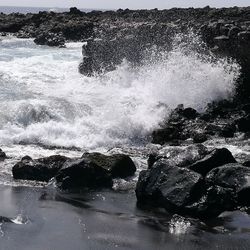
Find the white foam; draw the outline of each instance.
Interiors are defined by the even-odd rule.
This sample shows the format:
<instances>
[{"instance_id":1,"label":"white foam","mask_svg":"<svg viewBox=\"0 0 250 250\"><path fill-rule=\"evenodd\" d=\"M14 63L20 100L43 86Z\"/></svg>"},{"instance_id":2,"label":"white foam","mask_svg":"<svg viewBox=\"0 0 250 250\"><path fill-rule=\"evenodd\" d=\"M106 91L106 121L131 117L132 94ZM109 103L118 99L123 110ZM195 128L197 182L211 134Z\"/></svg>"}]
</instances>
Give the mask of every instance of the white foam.
<instances>
[{"instance_id":1,"label":"white foam","mask_svg":"<svg viewBox=\"0 0 250 250\"><path fill-rule=\"evenodd\" d=\"M112 147L116 145L141 143L149 132L155 128L167 113L169 108L173 108L180 103L202 110L208 102L217 99L230 97L234 90L234 83L238 75L239 70L238 65L225 59L214 61L210 54L202 56L196 52L188 51L185 46L176 45L171 53L164 53L157 57L152 53L143 66L137 69L133 68L125 61L114 71L101 76L89 78L78 74L78 66L81 60L81 48L79 43L73 44L68 44L66 49L52 48L34 45L31 39L12 39L0 42L1 52L0 61L0 144L5 145L22 142L29 143L36 143L69 147L73 146L91 149L99 147Z\"/></svg>"}]
</instances>

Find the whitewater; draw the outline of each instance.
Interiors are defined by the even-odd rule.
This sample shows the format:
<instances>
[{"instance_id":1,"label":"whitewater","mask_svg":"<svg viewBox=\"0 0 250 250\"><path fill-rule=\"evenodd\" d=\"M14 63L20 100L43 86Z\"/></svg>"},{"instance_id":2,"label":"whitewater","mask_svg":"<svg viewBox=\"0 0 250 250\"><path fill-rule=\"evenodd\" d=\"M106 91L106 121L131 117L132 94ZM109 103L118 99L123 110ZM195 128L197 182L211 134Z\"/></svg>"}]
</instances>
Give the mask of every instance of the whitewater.
<instances>
[{"instance_id":1,"label":"whitewater","mask_svg":"<svg viewBox=\"0 0 250 250\"><path fill-rule=\"evenodd\" d=\"M83 76L78 71L78 66L82 59L81 51L83 43L68 43L66 48L54 48L35 45L32 39L19 39L12 37L1 37L0 44L0 146L21 145L37 145L94 150L100 148L109 149L113 147L125 145L144 145L150 141L150 134L168 114L170 109L174 108L181 103L188 107L192 107L202 111L209 102L225 98L229 98L233 95L235 83L239 75L239 66L228 58L215 60L210 53L201 56L197 51L185 51L183 46L177 45L170 51L157 56L153 53L150 54L150 59L145 61L140 67L134 68L125 61L112 72L92 77Z\"/></svg>"}]
</instances>

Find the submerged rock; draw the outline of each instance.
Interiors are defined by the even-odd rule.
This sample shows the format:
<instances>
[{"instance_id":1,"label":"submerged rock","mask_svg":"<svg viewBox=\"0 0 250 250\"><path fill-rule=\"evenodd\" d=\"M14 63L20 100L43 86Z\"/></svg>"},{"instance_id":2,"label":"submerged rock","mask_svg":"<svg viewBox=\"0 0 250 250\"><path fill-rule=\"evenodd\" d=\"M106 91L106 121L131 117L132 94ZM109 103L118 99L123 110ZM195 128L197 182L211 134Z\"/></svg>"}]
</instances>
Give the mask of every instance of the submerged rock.
<instances>
[{"instance_id":1,"label":"submerged rock","mask_svg":"<svg viewBox=\"0 0 250 250\"><path fill-rule=\"evenodd\" d=\"M14 165L12 169L13 177L16 179L33 180L40 181L44 181L48 182L51 178L53 178L62 167L64 163L68 160L70 159L66 157L58 155L54 155L52 156L38 159L34 159L34 161L31 157L27 156L23 157L21 161Z\"/></svg>"}]
</instances>

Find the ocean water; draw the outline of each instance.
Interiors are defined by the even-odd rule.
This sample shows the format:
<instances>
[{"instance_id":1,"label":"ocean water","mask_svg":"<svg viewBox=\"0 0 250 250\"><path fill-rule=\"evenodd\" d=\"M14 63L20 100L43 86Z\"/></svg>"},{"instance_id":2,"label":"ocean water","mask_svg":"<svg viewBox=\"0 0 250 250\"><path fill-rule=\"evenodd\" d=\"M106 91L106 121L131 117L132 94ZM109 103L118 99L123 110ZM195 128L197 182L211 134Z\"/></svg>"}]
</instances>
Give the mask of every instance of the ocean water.
<instances>
[{"instance_id":1,"label":"ocean water","mask_svg":"<svg viewBox=\"0 0 250 250\"><path fill-rule=\"evenodd\" d=\"M234 93L235 83L239 75L239 66L230 59L217 59L210 53L201 53L192 49L200 45L200 39L191 34L192 42L188 44L182 44L180 37L176 37L172 52L160 53L153 50L148 52L142 66L133 69L126 60L113 71L99 76L86 77L78 73L78 66L81 60L82 43L68 43L66 48L53 48L35 45L32 39L19 39L12 37L0 37L0 147L9 155L7 160L0 162L0 249L9 250L31 250L60 249L64 250L142 249L148 250L181 249L249 249L250 216L246 213L238 211L224 214L214 220L205 222L159 210L144 210L137 207L134 189L140 170L146 168L147 153L160 146L149 144L150 134L168 114L170 109L181 103L203 111L208 102L224 98L230 98ZM13 180L11 170L14 164L25 154L35 158L58 154L79 158L84 150L108 152L121 152L130 154L137 167L136 175L130 180L115 180L113 190L91 191L78 194L61 192L54 187L53 182L49 184L29 181ZM228 147L238 159L241 155L250 154L248 140L231 140L207 141L209 147Z\"/></svg>"},{"instance_id":2,"label":"ocean water","mask_svg":"<svg viewBox=\"0 0 250 250\"><path fill-rule=\"evenodd\" d=\"M65 8L51 7L29 7L11 6L0 6L0 12L7 13L5 14L16 13L20 13L24 14L31 13L37 13L40 11L45 11L62 12L68 12L69 10L69 8ZM93 10L91 9L80 9L85 12L89 12Z\"/></svg>"},{"instance_id":3,"label":"ocean water","mask_svg":"<svg viewBox=\"0 0 250 250\"><path fill-rule=\"evenodd\" d=\"M86 77L78 73L78 66L82 58L81 53L81 43L69 43L66 48L53 48L35 45L32 39L18 39L9 37L1 39L0 46L0 106L0 145L14 145L19 144L52 146L69 148L74 147L86 150L93 150L99 148L110 148L125 145L133 146L146 144L149 140L149 135L167 115L170 109L182 103L187 107L192 107L202 111L210 101L231 97L234 92L235 81L239 75L239 65L227 59L214 60L210 54L201 55L194 51L187 51L187 47L176 45L171 52L156 55L154 51L147 56L144 65L138 68L133 68L125 61L114 71L100 76Z\"/></svg>"}]
</instances>

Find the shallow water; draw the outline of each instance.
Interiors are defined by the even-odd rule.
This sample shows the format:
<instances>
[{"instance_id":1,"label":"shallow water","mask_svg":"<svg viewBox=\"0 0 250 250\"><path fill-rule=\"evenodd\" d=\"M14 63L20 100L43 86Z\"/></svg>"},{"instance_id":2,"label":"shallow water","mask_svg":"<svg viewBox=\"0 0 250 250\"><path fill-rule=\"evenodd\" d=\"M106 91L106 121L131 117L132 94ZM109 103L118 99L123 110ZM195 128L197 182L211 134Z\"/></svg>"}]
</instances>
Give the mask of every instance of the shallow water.
<instances>
[{"instance_id":1,"label":"shallow water","mask_svg":"<svg viewBox=\"0 0 250 250\"><path fill-rule=\"evenodd\" d=\"M242 212L227 213L207 225L200 221L166 213L162 211L149 211L137 208L135 196L133 192L122 193L113 191L91 192L79 194L69 194L56 192L54 189L46 188L14 187L0 186L1 205L0 210L1 215L14 219L12 223L1 223L0 248L13 250L20 249L30 250L59 249L65 250L76 249L152 249L249 249L250 245L250 217Z\"/></svg>"}]
</instances>

